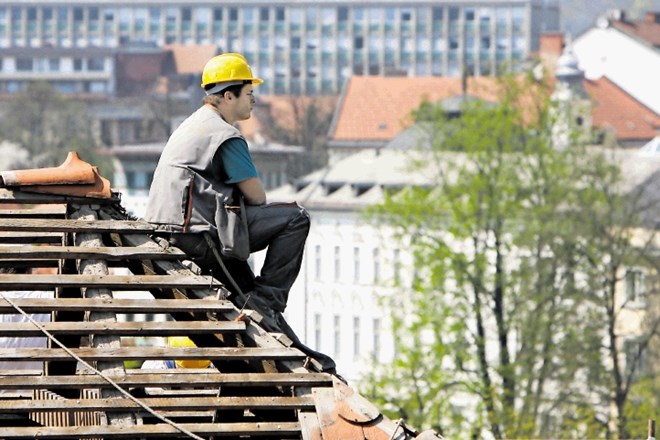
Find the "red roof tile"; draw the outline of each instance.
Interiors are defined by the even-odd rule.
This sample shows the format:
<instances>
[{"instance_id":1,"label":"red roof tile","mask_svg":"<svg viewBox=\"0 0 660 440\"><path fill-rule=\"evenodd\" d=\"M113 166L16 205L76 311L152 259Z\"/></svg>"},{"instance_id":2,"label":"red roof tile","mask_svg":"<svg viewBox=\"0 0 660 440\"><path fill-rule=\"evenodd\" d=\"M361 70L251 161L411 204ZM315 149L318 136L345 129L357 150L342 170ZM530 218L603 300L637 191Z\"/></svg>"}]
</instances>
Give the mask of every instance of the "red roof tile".
<instances>
[{"instance_id":1,"label":"red roof tile","mask_svg":"<svg viewBox=\"0 0 660 440\"><path fill-rule=\"evenodd\" d=\"M603 129L612 129L618 140L640 140L651 139L657 135L660 128L660 116L642 104L606 78L604 77L594 81L585 81L585 87L593 102L592 115L593 126Z\"/></svg>"},{"instance_id":2,"label":"red roof tile","mask_svg":"<svg viewBox=\"0 0 660 440\"><path fill-rule=\"evenodd\" d=\"M647 15L645 20L629 21L625 20L612 20L611 22L612 26L630 35L632 35L656 47L660 47L660 23L656 17L660 13L656 12L649 12Z\"/></svg>"},{"instance_id":3,"label":"red roof tile","mask_svg":"<svg viewBox=\"0 0 660 440\"><path fill-rule=\"evenodd\" d=\"M171 51L174 59L176 74L201 74L204 66L209 59L220 53L218 45L190 45L172 44L164 47Z\"/></svg>"},{"instance_id":4,"label":"red roof tile","mask_svg":"<svg viewBox=\"0 0 660 440\"><path fill-rule=\"evenodd\" d=\"M354 76L349 81L341 100L337 111L334 131L330 135L331 139L337 141L351 140L372 141L384 141L391 140L405 128L412 124L411 111L419 106L424 99L433 102L462 94L461 78L439 77L413 77ZM496 87L496 79L491 77L470 77L468 81L467 94L486 100L493 101L497 98Z\"/></svg>"}]
</instances>

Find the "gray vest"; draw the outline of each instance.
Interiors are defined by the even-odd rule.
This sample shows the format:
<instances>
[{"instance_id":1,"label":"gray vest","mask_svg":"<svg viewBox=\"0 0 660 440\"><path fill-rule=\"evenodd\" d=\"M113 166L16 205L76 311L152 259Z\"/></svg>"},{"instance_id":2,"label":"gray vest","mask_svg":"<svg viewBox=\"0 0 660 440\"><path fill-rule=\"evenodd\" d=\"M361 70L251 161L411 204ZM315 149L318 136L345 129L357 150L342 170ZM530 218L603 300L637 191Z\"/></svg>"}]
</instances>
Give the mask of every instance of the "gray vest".
<instances>
[{"instance_id":1,"label":"gray vest","mask_svg":"<svg viewBox=\"0 0 660 440\"><path fill-rule=\"evenodd\" d=\"M158 229L173 232L192 232L215 231L215 219L216 205L219 199L224 200L231 196L234 186L226 184L221 180L222 170L213 170L212 159L222 143L231 138L242 137L238 129L228 124L210 107L202 106L185 120L173 133L167 143L160 157L150 189L148 205L144 219L156 225Z\"/></svg>"}]
</instances>

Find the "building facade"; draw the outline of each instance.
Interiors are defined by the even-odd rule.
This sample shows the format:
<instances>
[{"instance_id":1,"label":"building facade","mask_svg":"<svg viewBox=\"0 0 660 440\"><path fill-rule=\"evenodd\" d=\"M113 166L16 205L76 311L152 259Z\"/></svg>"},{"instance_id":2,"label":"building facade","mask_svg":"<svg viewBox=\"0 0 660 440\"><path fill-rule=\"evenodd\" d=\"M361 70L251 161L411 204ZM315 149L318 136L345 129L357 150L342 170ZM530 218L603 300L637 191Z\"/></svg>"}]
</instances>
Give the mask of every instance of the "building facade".
<instances>
[{"instance_id":1,"label":"building facade","mask_svg":"<svg viewBox=\"0 0 660 440\"><path fill-rule=\"evenodd\" d=\"M557 3L538 0L486 0L471 2L459 0L381 1L265 1L257 0L217 2L202 0L193 4L179 0L112 0L101 3L88 0L7 1L0 0L0 92L10 92L22 86L22 78L42 74L54 75L60 72L83 74L112 71L111 65L101 57L81 54L66 62L50 49L69 50L84 48L116 48L137 43L203 45L214 44L224 51L245 53L258 74L267 80L260 90L266 94L337 94L345 79L354 74L389 75L389 74L459 76L465 72L475 75L492 75L500 68L519 65L537 48L541 32L559 29L559 11ZM90 83L87 87L100 87L100 83Z\"/></svg>"}]
</instances>

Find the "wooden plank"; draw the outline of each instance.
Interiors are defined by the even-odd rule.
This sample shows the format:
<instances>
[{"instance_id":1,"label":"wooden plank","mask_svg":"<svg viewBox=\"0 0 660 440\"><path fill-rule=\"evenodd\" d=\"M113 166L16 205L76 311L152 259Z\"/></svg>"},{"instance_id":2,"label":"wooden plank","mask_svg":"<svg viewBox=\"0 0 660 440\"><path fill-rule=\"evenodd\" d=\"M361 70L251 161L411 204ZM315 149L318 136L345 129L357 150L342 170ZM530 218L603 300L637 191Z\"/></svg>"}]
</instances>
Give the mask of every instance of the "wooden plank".
<instances>
[{"instance_id":1,"label":"wooden plank","mask_svg":"<svg viewBox=\"0 0 660 440\"><path fill-rule=\"evenodd\" d=\"M94 301L83 298L16 298L11 301L27 312L38 313L57 311L84 311L101 310L119 313L156 313L179 312L213 312L234 310L234 305L230 301L210 299L203 300L175 299L138 299L116 298ZM15 309L6 301L0 298L0 313L16 313Z\"/></svg>"},{"instance_id":2,"label":"wooden plank","mask_svg":"<svg viewBox=\"0 0 660 440\"><path fill-rule=\"evenodd\" d=\"M177 248L163 249L149 249L133 247L93 247L71 246L2 246L0 249L0 259L23 259L27 258L38 259L98 259L109 260L132 259L181 259L186 257L186 254Z\"/></svg>"},{"instance_id":3,"label":"wooden plank","mask_svg":"<svg viewBox=\"0 0 660 440\"><path fill-rule=\"evenodd\" d=\"M316 413L312 412L300 412L298 415L299 422L301 427L301 436L302 440L322 440L321 430L318 419Z\"/></svg>"},{"instance_id":4,"label":"wooden plank","mask_svg":"<svg viewBox=\"0 0 660 440\"><path fill-rule=\"evenodd\" d=\"M166 424L146 424L129 427L110 426L42 427L3 427L2 439L16 439L37 438L42 439L103 438L107 439L124 438L134 439L141 437L160 437L173 438L173 436L188 437L173 426ZM183 428L198 435L212 435L216 437L232 437L253 435L258 436L269 436L277 438L293 438L300 433L299 422L258 422L256 423L182 423L178 425Z\"/></svg>"},{"instance_id":5,"label":"wooden plank","mask_svg":"<svg viewBox=\"0 0 660 440\"><path fill-rule=\"evenodd\" d=\"M87 361L132 360L184 359L255 360L289 360L296 359L300 360L305 358L304 352L291 348L265 348L253 347L247 348L225 347L188 347L184 348L174 347L121 347L119 348L74 348L70 349L74 354ZM37 361L70 360L71 356L62 349L40 348L0 348L0 358L4 361L23 361L27 359Z\"/></svg>"},{"instance_id":6,"label":"wooden plank","mask_svg":"<svg viewBox=\"0 0 660 440\"><path fill-rule=\"evenodd\" d=\"M184 411L216 409L220 410L229 409L314 409L314 400L310 397L289 397L267 396L246 397L240 396L206 397L187 396L186 398L174 399L162 397L140 398L143 403L155 410L180 410ZM34 400L30 399L18 400L0 400L0 412L29 411L66 411L70 412L77 411L107 411L134 410L142 408L131 400L126 398L116 398L112 399L90 399Z\"/></svg>"},{"instance_id":7,"label":"wooden plank","mask_svg":"<svg viewBox=\"0 0 660 440\"><path fill-rule=\"evenodd\" d=\"M193 384L198 387L247 386L276 386L280 387L293 386L308 386L312 387L332 386L332 376L326 373L219 373L207 370L196 370L179 369L175 370L128 370L125 376L110 376L113 381L125 388L155 386L167 387ZM0 389L37 389L42 388L57 389L101 388L110 387L107 381L98 376L89 374L54 376L4 375L5 371L12 372L16 370L0 370Z\"/></svg>"},{"instance_id":8,"label":"wooden plank","mask_svg":"<svg viewBox=\"0 0 660 440\"><path fill-rule=\"evenodd\" d=\"M0 204L0 218L24 217L33 218L63 218L66 216L67 210L65 205L47 205L31 208L5 209Z\"/></svg>"},{"instance_id":9,"label":"wooden plank","mask_svg":"<svg viewBox=\"0 0 660 440\"><path fill-rule=\"evenodd\" d=\"M6 218L0 220L0 230L7 231L25 231L73 232L96 233L106 233L110 232L131 233L150 233L155 231L154 226L148 222L133 220L97 220L93 221L69 219L18 219Z\"/></svg>"},{"instance_id":10,"label":"wooden plank","mask_svg":"<svg viewBox=\"0 0 660 440\"><path fill-rule=\"evenodd\" d=\"M13 190L5 188L0 188L0 204L5 203L16 204L14 203L37 204L67 204L69 203L83 205L103 205L116 204L120 201L116 194L110 199L83 197L65 196L46 194L32 193L19 190Z\"/></svg>"},{"instance_id":11,"label":"wooden plank","mask_svg":"<svg viewBox=\"0 0 660 440\"><path fill-rule=\"evenodd\" d=\"M51 244L62 243L63 239L63 233L49 232L26 232L0 231L0 243L13 244Z\"/></svg>"},{"instance_id":12,"label":"wooden plank","mask_svg":"<svg viewBox=\"0 0 660 440\"><path fill-rule=\"evenodd\" d=\"M113 289L114 290L139 290L155 288L176 288L185 289L210 287L211 281L210 277L189 274L185 276L157 275L99 275L61 274L56 275L40 274L0 274L0 290L13 290L52 289L56 287L65 288L69 287L78 288L84 287Z\"/></svg>"},{"instance_id":13,"label":"wooden plank","mask_svg":"<svg viewBox=\"0 0 660 440\"><path fill-rule=\"evenodd\" d=\"M151 299L135 299L115 298L110 300L92 301L88 299L78 298L16 298L11 301L25 311L33 313L62 312L77 312L101 310L118 313L165 313L180 312L199 313L220 312L232 310L234 306L229 301L221 300ZM14 307L0 297L0 313L16 313Z\"/></svg>"},{"instance_id":14,"label":"wooden plank","mask_svg":"<svg viewBox=\"0 0 660 440\"><path fill-rule=\"evenodd\" d=\"M41 324L44 329L53 334L85 335L102 333L123 336L184 336L196 334L233 333L244 331L246 327L245 322L227 321L220 321L210 322L206 321L170 322L158 322L150 321L148 322L119 322L105 323L83 322L50 322ZM0 336L15 337L26 337L43 336L43 332L31 323L26 322L22 323L0 323Z\"/></svg>"}]
</instances>

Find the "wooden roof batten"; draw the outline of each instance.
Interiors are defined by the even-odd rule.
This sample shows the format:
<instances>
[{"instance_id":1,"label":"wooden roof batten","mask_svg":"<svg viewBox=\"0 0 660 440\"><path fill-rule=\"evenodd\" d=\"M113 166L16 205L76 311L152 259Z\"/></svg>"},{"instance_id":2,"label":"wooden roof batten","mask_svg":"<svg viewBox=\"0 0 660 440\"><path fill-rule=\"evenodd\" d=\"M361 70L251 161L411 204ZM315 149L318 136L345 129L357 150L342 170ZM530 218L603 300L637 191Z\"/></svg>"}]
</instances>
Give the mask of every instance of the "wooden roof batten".
<instances>
[{"instance_id":1,"label":"wooden roof batten","mask_svg":"<svg viewBox=\"0 0 660 440\"><path fill-rule=\"evenodd\" d=\"M293 347L284 335L266 332L259 324L261 316L250 310L240 311L226 299L228 292L218 280L200 275L184 253L158 238L150 224L129 218L121 206L119 194L112 193L95 170L94 182L67 179L65 164L47 170L58 177L50 181L37 171L0 173L0 304L0 314L50 313L50 322L0 323L0 337L25 338L47 335L47 347L0 347L0 359L9 363L29 360L44 362L44 370L0 370L0 430L3 439L52 438L257 438L314 440L342 439L397 440L416 438L424 440L441 438L432 431L417 432L401 421L394 422L338 378L319 371L318 364ZM155 370L126 368L126 361L152 359L211 360L211 367L203 369L182 368ZM142 346L135 343L142 337L164 337L189 335L197 347ZM52 291L52 298L7 298L4 292L34 290ZM66 159L80 169L89 170L75 154ZM11 273L15 270L48 268L47 273ZM167 320L138 319L146 314L154 314ZM118 295L125 291L140 291L135 298ZM120 316L134 316L134 320L121 320Z\"/></svg>"}]
</instances>

